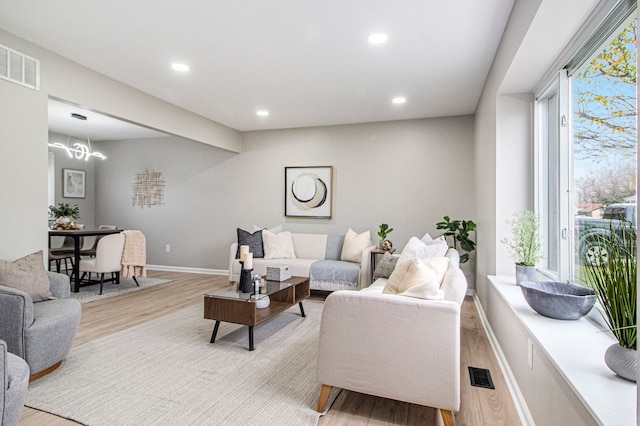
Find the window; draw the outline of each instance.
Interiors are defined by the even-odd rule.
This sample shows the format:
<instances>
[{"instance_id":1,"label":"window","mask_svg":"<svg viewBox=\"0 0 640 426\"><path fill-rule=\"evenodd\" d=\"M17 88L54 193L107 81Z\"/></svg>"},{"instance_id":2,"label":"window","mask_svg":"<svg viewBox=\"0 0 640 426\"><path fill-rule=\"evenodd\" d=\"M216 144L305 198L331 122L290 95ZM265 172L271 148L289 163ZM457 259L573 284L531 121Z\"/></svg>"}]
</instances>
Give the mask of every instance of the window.
<instances>
[{"instance_id":1,"label":"window","mask_svg":"<svg viewBox=\"0 0 640 426\"><path fill-rule=\"evenodd\" d=\"M558 108L558 88L556 83L549 90L542 99L538 100L538 113L540 120L539 136L540 142L540 191L543 196L538 199L538 210L540 214L543 236L543 268L553 277L557 279L560 274L560 249L559 245L560 237L560 166L559 162L560 158Z\"/></svg>"},{"instance_id":2,"label":"window","mask_svg":"<svg viewBox=\"0 0 640 426\"><path fill-rule=\"evenodd\" d=\"M637 128L636 77L637 23L634 5L630 2L623 2L607 16L602 24L573 55L555 80L549 83L537 96L536 115L537 132L536 209L541 218L545 250L540 272L556 280L581 282L584 268L593 266L604 253L593 236L610 228L612 221L626 220L636 224L636 184Z\"/></svg>"},{"instance_id":3,"label":"window","mask_svg":"<svg viewBox=\"0 0 640 426\"><path fill-rule=\"evenodd\" d=\"M572 112L573 204L575 219L575 251L572 280L581 283L583 276L583 268L599 264L601 256L607 256L598 236L610 231L610 227L618 227L620 221L629 221L635 225L637 135L636 130L636 67L637 19L628 19L615 29L610 39L599 45L593 56L575 71L571 79L572 89Z\"/></svg>"}]
</instances>

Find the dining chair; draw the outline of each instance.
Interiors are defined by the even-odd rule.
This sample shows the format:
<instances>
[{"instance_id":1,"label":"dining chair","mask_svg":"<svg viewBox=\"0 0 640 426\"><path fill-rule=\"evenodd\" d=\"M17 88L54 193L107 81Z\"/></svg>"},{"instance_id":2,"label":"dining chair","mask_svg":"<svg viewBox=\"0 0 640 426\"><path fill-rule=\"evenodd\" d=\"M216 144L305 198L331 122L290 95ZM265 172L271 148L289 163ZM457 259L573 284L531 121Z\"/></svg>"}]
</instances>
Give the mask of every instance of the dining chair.
<instances>
[{"instance_id":1,"label":"dining chair","mask_svg":"<svg viewBox=\"0 0 640 426\"><path fill-rule=\"evenodd\" d=\"M72 269L74 264L74 242L73 238L69 236L65 236L63 242L62 246L49 249L49 270L51 270L51 262L56 261L56 272L60 273L61 263L64 259L65 265L65 272L69 271L67 260L71 262Z\"/></svg>"},{"instance_id":2,"label":"dining chair","mask_svg":"<svg viewBox=\"0 0 640 426\"><path fill-rule=\"evenodd\" d=\"M103 236L96 236L93 244L91 248L86 249L82 249L80 252L81 256L86 256L95 257L96 253L96 250L98 242ZM101 225L97 228L100 229L117 229L117 226L113 225Z\"/></svg>"},{"instance_id":3,"label":"dining chair","mask_svg":"<svg viewBox=\"0 0 640 426\"><path fill-rule=\"evenodd\" d=\"M100 290L99 294L102 294L105 280L104 277L105 273L111 273L111 278L106 281L111 282L119 283L121 266L121 261L125 240L125 236L121 233L104 236L100 239L97 245L95 257L88 259L81 259L78 270L82 273L81 280L89 273L89 278L87 282L93 284L100 283ZM90 280L91 273L100 273L100 280Z\"/></svg>"}]
</instances>

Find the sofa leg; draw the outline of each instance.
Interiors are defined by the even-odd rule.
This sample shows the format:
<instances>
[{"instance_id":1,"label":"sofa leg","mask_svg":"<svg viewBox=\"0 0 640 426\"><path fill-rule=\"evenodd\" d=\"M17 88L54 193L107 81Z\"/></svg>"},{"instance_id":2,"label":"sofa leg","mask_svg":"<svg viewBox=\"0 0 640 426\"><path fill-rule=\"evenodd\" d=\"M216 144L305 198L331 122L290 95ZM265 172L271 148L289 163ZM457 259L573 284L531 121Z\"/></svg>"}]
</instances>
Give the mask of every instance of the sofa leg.
<instances>
[{"instance_id":1,"label":"sofa leg","mask_svg":"<svg viewBox=\"0 0 640 426\"><path fill-rule=\"evenodd\" d=\"M446 410L440 409L441 416L443 420L444 426L454 426L454 422L453 415L451 410Z\"/></svg>"},{"instance_id":2,"label":"sofa leg","mask_svg":"<svg viewBox=\"0 0 640 426\"><path fill-rule=\"evenodd\" d=\"M321 390L318 402L317 411L317 412L322 413L324 412L326 407L332 386L323 384Z\"/></svg>"}]
</instances>

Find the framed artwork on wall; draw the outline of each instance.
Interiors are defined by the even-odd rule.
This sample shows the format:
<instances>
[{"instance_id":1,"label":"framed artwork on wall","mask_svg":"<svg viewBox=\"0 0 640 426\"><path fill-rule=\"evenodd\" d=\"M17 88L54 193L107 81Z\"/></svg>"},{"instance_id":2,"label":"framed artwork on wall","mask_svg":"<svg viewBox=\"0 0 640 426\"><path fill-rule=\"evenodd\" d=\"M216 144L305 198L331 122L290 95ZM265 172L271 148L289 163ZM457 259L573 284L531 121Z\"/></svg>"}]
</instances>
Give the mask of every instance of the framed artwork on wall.
<instances>
[{"instance_id":1,"label":"framed artwork on wall","mask_svg":"<svg viewBox=\"0 0 640 426\"><path fill-rule=\"evenodd\" d=\"M331 218L332 210L332 166L317 166L315 167L285 167L285 216L292 217Z\"/></svg>"},{"instance_id":2,"label":"framed artwork on wall","mask_svg":"<svg viewBox=\"0 0 640 426\"><path fill-rule=\"evenodd\" d=\"M67 169L63 169L63 179L62 183L63 191L63 197L68 198L85 198L86 192L86 186L85 182L86 172L82 170Z\"/></svg>"}]
</instances>

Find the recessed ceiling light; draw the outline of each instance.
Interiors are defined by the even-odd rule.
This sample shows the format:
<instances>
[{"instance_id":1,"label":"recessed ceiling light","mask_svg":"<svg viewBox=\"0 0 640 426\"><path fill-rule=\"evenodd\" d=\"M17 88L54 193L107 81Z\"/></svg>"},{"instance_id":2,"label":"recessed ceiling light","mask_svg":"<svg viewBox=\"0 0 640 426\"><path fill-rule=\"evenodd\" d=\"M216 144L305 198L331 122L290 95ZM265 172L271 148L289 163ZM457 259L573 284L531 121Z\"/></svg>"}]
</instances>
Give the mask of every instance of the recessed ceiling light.
<instances>
[{"instance_id":1,"label":"recessed ceiling light","mask_svg":"<svg viewBox=\"0 0 640 426\"><path fill-rule=\"evenodd\" d=\"M179 63L173 63L172 66L173 69L177 71L184 72L189 71L189 66L185 64Z\"/></svg>"},{"instance_id":2,"label":"recessed ceiling light","mask_svg":"<svg viewBox=\"0 0 640 426\"><path fill-rule=\"evenodd\" d=\"M392 103L395 104L402 104L406 103L406 98L402 97L396 97L392 99Z\"/></svg>"},{"instance_id":3,"label":"recessed ceiling light","mask_svg":"<svg viewBox=\"0 0 640 426\"><path fill-rule=\"evenodd\" d=\"M269 116L269 112L266 110L259 110L255 112L259 116L264 117Z\"/></svg>"},{"instance_id":4,"label":"recessed ceiling light","mask_svg":"<svg viewBox=\"0 0 640 426\"><path fill-rule=\"evenodd\" d=\"M380 44L384 43L388 40L388 36L386 34L382 33L374 33L376 34L372 34L368 37L368 41L373 44Z\"/></svg>"}]
</instances>

